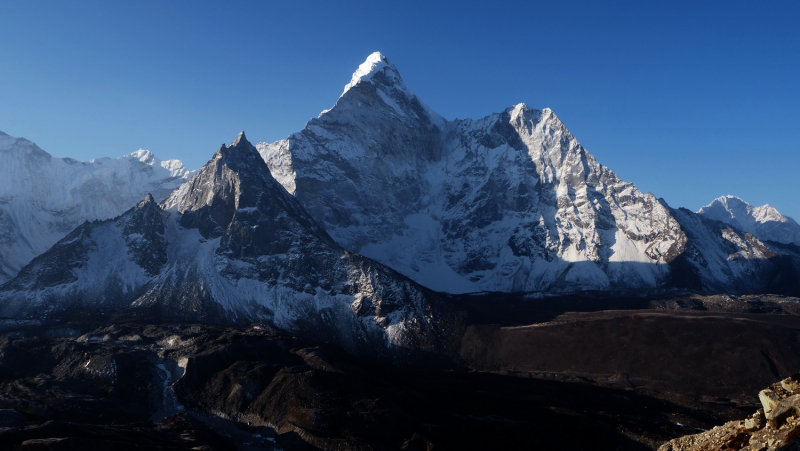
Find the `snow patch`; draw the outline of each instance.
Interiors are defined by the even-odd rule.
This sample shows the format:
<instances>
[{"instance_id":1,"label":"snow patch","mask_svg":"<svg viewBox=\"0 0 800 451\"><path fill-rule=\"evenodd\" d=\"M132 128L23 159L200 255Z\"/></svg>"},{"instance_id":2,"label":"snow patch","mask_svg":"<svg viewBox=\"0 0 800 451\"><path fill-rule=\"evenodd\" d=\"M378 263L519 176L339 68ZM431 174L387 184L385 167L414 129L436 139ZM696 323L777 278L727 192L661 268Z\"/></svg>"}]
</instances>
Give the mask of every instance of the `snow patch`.
<instances>
[{"instance_id":1,"label":"snow patch","mask_svg":"<svg viewBox=\"0 0 800 451\"><path fill-rule=\"evenodd\" d=\"M375 52L370 55L367 58L358 68L353 74L350 82L344 88L343 95L354 86L363 81L369 81L378 72L388 68L395 71L397 70L388 61L388 59L379 52Z\"/></svg>"}]
</instances>

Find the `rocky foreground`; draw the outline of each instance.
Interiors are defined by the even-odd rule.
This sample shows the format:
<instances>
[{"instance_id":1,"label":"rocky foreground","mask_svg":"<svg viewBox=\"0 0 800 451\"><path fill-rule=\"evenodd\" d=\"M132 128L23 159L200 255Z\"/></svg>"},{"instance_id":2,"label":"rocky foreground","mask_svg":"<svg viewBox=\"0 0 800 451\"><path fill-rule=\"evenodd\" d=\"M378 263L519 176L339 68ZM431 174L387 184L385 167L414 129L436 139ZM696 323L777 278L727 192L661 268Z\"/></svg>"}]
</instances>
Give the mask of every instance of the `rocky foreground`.
<instances>
[{"instance_id":1,"label":"rocky foreground","mask_svg":"<svg viewBox=\"0 0 800 451\"><path fill-rule=\"evenodd\" d=\"M761 391L759 396L762 406L757 412L744 420L732 421L702 433L674 439L661 446L658 451L706 451L727 450L750 451L793 451L800 450L800 372L795 374Z\"/></svg>"}]
</instances>

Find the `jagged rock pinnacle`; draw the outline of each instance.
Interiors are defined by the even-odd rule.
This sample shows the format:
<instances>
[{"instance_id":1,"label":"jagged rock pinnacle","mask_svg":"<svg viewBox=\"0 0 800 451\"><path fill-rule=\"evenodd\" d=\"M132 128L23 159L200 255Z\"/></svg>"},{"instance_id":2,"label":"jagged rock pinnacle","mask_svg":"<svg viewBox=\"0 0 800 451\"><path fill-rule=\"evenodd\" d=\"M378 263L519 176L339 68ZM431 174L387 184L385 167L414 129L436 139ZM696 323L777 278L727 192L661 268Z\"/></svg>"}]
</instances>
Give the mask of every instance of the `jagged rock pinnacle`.
<instances>
[{"instance_id":1,"label":"jagged rock pinnacle","mask_svg":"<svg viewBox=\"0 0 800 451\"><path fill-rule=\"evenodd\" d=\"M229 157L234 154L239 154L242 152L232 152L233 150L240 151L245 149L252 150L257 153L255 150L255 148L247 139L243 130L237 136L235 140L229 145L223 143L217 150L215 155L218 157L222 157L224 155L228 155ZM245 156L249 153L245 152Z\"/></svg>"},{"instance_id":2,"label":"jagged rock pinnacle","mask_svg":"<svg viewBox=\"0 0 800 451\"><path fill-rule=\"evenodd\" d=\"M136 208L141 208L145 207L150 208L151 206L157 208L158 208L158 205L153 196L149 193L144 197L144 199L143 200L137 203Z\"/></svg>"},{"instance_id":3,"label":"jagged rock pinnacle","mask_svg":"<svg viewBox=\"0 0 800 451\"><path fill-rule=\"evenodd\" d=\"M252 146L245 136L245 132L241 131L233 142L230 147L238 147L243 144L246 144Z\"/></svg>"}]
</instances>

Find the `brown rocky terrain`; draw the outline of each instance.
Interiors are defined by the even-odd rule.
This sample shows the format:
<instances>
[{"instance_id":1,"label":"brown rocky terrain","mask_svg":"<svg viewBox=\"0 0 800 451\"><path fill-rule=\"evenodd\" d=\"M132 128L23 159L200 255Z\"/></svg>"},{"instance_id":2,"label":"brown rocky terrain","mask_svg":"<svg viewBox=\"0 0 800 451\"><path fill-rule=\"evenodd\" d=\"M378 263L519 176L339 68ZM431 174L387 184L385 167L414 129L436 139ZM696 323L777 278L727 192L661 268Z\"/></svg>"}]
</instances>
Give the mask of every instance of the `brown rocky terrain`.
<instances>
[{"instance_id":1,"label":"brown rocky terrain","mask_svg":"<svg viewBox=\"0 0 800 451\"><path fill-rule=\"evenodd\" d=\"M122 317L106 321L117 325L5 323L0 340L0 450L125 449L165 450L180 449L386 449L433 450L464 449L655 450L665 442L724 423L741 425L761 404L757 391L798 369L798 306L794 299L779 297L674 296L669 298L586 294L556 299L534 299L521 296L460 298L471 323L462 341L460 361L428 355L400 367L353 356L331 344L297 337L261 324L235 328L186 324L141 324ZM762 437L788 443L787 427L800 415L788 409L772 435ZM795 396L781 385L771 389L782 400Z\"/></svg>"},{"instance_id":2,"label":"brown rocky terrain","mask_svg":"<svg viewBox=\"0 0 800 451\"><path fill-rule=\"evenodd\" d=\"M461 354L470 367L478 370L565 380L579 380L610 387L644 389L652 392L731 402L745 407L757 404L755 394L761 388L800 369L800 305L796 299L776 296L707 296L689 295L681 297L651 298L596 295L565 298L554 304L551 299L528 300L508 298L506 311L500 314L487 311L485 300L471 299L473 318L462 341Z\"/></svg>"}]
</instances>

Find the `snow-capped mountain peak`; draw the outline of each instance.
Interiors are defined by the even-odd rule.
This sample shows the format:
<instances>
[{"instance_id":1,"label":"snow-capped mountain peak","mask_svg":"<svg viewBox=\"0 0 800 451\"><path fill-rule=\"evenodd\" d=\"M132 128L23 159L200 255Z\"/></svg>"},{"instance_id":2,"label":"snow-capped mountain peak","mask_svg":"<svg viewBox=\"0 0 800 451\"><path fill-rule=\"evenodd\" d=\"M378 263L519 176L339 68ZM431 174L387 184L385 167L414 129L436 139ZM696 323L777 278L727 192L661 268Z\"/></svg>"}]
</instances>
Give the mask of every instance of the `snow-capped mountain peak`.
<instances>
[{"instance_id":1,"label":"snow-capped mountain peak","mask_svg":"<svg viewBox=\"0 0 800 451\"><path fill-rule=\"evenodd\" d=\"M773 221L786 223L792 220L782 214L768 204L758 207L750 204L739 197L732 195L726 195L718 198L708 205L701 208L698 212L714 219L725 222L728 217L737 219L740 221L745 221L754 219L757 222Z\"/></svg>"},{"instance_id":2,"label":"snow-capped mountain peak","mask_svg":"<svg viewBox=\"0 0 800 451\"><path fill-rule=\"evenodd\" d=\"M483 118L447 121L429 109L417 98L385 56L375 52L358 69L333 108L308 122L304 130L274 144L259 143L258 149L274 176L343 247L374 259L435 290L457 293L473 291L529 291L659 287L669 285L756 290L768 285L774 266L764 258L770 252L756 239L712 221L702 221L691 212L676 211L617 176L585 150L550 108L538 110L521 103ZM764 277L740 279L748 271Z\"/></svg>"},{"instance_id":3,"label":"snow-capped mountain peak","mask_svg":"<svg viewBox=\"0 0 800 451\"><path fill-rule=\"evenodd\" d=\"M0 132L0 152L11 152L46 158L52 158L49 154L40 148L34 143L24 138L15 138L3 132Z\"/></svg>"},{"instance_id":4,"label":"snow-capped mountain peak","mask_svg":"<svg viewBox=\"0 0 800 451\"><path fill-rule=\"evenodd\" d=\"M538 110L521 103L481 119L447 121L424 107L382 55L372 55L356 73L355 81L330 111L309 122L304 130L283 142L258 147L274 175L344 247L383 262L432 289L453 292L489 290L508 291L545 290L555 285L599 288L617 285L652 286L662 282L669 272L666 266L679 250L683 238L679 228L653 196L643 194L597 163L582 147L550 109Z\"/></svg>"},{"instance_id":5,"label":"snow-capped mountain peak","mask_svg":"<svg viewBox=\"0 0 800 451\"><path fill-rule=\"evenodd\" d=\"M162 199L192 174L179 160L161 160L150 151L140 150L119 158L100 158L87 163L68 158L55 158L25 138L14 138L0 131L0 284L12 278L22 267L54 244L67 233L85 221L111 218L124 212L126 208L141 200L149 191L156 198Z\"/></svg>"},{"instance_id":6,"label":"snow-capped mountain peak","mask_svg":"<svg viewBox=\"0 0 800 451\"><path fill-rule=\"evenodd\" d=\"M508 112L514 117L529 111L540 111L534 109L530 107L525 103L519 103L506 109L507 113ZM546 110L550 110L547 107ZM543 111L545 110L540 110Z\"/></svg>"},{"instance_id":7,"label":"snow-capped mountain peak","mask_svg":"<svg viewBox=\"0 0 800 451\"><path fill-rule=\"evenodd\" d=\"M790 218L783 215L776 209L768 204L766 204L760 207L756 207L754 210L756 220L760 222L771 221L785 222L789 222Z\"/></svg>"},{"instance_id":8,"label":"snow-capped mountain peak","mask_svg":"<svg viewBox=\"0 0 800 451\"><path fill-rule=\"evenodd\" d=\"M319 119L329 116L331 112L337 110L342 111L357 110L376 103L384 105L382 116L392 116L396 120L403 120L407 118L418 121L430 123L437 127L441 128L446 121L422 102L403 80L397 68L383 55L379 52L374 52L359 67L353 74L334 107L321 113ZM358 110L352 112L359 115Z\"/></svg>"},{"instance_id":9,"label":"snow-capped mountain peak","mask_svg":"<svg viewBox=\"0 0 800 451\"><path fill-rule=\"evenodd\" d=\"M139 161L143 163L151 165L157 161L161 162L157 158L151 151L143 149L139 149L139 150L131 153L125 156L125 157Z\"/></svg>"},{"instance_id":10,"label":"snow-capped mountain peak","mask_svg":"<svg viewBox=\"0 0 800 451\"><path fill-rule=\"evenodd\" d=\"M774 241L782 243L791 243L800 244L800 225L794 220L781 214L778 210L767 204L759 207L750 204L737 196L727 195L718 198L698 211L700 215L730 224L763 240Z\"/></svg>"},{"instance_id":11,"label":"snow-capped mountain peak","mask_svg":"<svg viewBox=\"0 0 800 451\"><path fill-rule=\"evenodd\" d=\"M344 88L343 95L354 86L361 82L371 82L376 75L381 72L387 81L396 83L402 81L396 68L384 55L379 52L374 52L361 64L353 74L350 82Z\"/></svg>"},{"instance_id":12,"label":"snow-capped mountain peak","mask_svg":"<svg viewBox=\"0 0 800 451\"><path fill-rule=\"evenodd\" d=\"M160 167L167 170L172 177L178 177L183 178L187 176L191 173L183 164L180 160L162 160L156 156L153 152L144 149L140 149L121 158L137 161L152 167Z\"/></svg>"}]
</instances>

